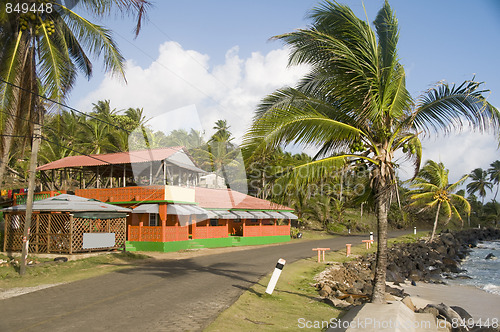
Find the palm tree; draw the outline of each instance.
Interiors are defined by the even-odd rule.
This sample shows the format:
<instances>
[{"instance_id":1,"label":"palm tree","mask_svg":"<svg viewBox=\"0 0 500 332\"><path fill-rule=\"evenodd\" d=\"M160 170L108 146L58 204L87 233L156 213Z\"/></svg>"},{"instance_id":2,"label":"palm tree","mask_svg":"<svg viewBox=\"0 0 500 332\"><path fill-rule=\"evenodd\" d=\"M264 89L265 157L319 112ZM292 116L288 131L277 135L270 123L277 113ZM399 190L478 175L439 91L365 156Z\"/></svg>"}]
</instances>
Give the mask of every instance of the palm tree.
<instances>
[{"instance_id":1,"label":"palm tree","mask_svg":"<svg viewBox=\"0 0 500 332\"><path fill-rule=\"evenodd\" d=\"M2 133L0 164L0 181L3 180L6 165L13 141L11 137L20 131L22 121L32 122L30 133L23 133L29 137L40 123L45 109L39 99L38 94L57 102L63 102L74 83L78 70L90 78L92 74L92 64L88 56L103 54L105 70L123 76L124 61L109 30L91 22L71 9L53 0L38 1L37 9L41 6L47 10L24 13L15 12L7 13L6 5L0 8L0 43L2 47L0 54L0 108L3 119L0 121ZM147 0L109 0L97 2L89 0L81 0L77 5L93 15L102 16L116 7L123 12L136 13L138 20L136 30L138 34L146 8L149 4Z\"/></svg>"},{"instance_id":2,"label":"palm tree","mask_svg":"<svg viewBox=\"0 0 500 332\"><path fill-rule=\"evenodd\" d=\"M489 178L492 184L495 184L497 187L493 200L496 201L496 199L500 186L500 160L497 160L490 164L490 168L488 170Z\"/></svg>"},{"instance_id":3,"label":"palm tree","mask_svg":"<svg viewBox=\"0 0 500 332\"><path fill-rule=\"evenodd\" d=\"M229 143L232 140L231 135L232 135L230 131L229 132L230 125L229 127L226 120L221 120L221 119L216 121L215 126L212 128L216 130L216 131L212 137L211 140L225 141Z\"/></svg>"},{"instance_id":4,"label":"palm tree","mask_svg":"<svg viewBox=\"0 0 500 332\"><path fill-rule=\"evenodd\" d=\"M463 223L461 216L455 205L459 205L469 215L471 208L468 201L461 195L452 193L467 179L468 175L463 176L460 180L450 185L448 180L449 171L444 167L443 163L439 163L429 160L413 180L410 186L415 189L410 192L410 198L414 201L409 205L416 206L424 206L424 209L430 209L436 207L436 214L430 241L432 242L434 238L441 207L448 218L448 220L454 215Z\"/></svg>"},{"instance_id":5,"label":"palm tree","mask_svg":"<svg viewBox=\"0 0 500 332\"><path fill-rule=\"evenodd\" d=\"M500 203L495 201L492 201L485 204L484 207L485 216L488 221L490 221L494 222L495 229L498 225L499 220L500 222Z\"/></svg>"},{"instance_id":6,"label":"palm tree","mask_svg":"<svg viewBox=\"0 0 500 332\"><path fill-rule=\"evenodd\" d=\"M468 125L481 131L498 130L500 115L497 109L487 103L480 88L482 83L467 81L458 86L442 83L430 89L414 101L405 87L405 71L398 58L397 45L399 34L398 23L387 1L379 12L374 22L374 30L365 21L358 19L348 7L325 0L310 16L314 22L311 27L274 37L288 44L291 50L289 65L306 64L312 69L294 88L288 87L278 90L265 98L258 107L252 125L244 139L244 148L257 153L263 149L292 144L300 144L319 149L313 161L294 169L294 174L308 174L303 180L313 177L320 177L334 167L339 167L347 163L362 162L369 166L371 173L371 189L374 196L375 208L378 224L378 241L373 302L384 302L387 255L387 217L389 196L396 183L395 170L397 166L393 159L395 151L402 149L408 158L414 161L415 169L419 168L421 153L419 133L446 132Z\"/></svg>"},{"instance_id":7,"label":"palm tree","mask_svg":"<svg viewBox=\"0 0 500 332\"><path fill-rule=\"evenodd\" d=\"M0 121L2 133L0 164L0 184L3 179L12 144L12 138L20 129L20 118L33 124L27 137L32 137L32 145L30 163L30 171L24 239L29 239L29 233L37 156L41 138L41 124L45 110L44 106L40 101L40 95L62 103L74 84L78 68L89 78L92 73L92 65L85 51L97 56L103 53L105 69L115 74L123 75L123 58L111 37L110 30L92 23L74 11L60 3L53 0L42 1L32 1L28 3L38 4L37 9L42 11L24 13L14 11L7 13L7 5L0 7L0 43L3 47L0 53L0 109L6 116ZM149 3L145 0L107 0L96 2L92 0L82 0L77 4L92 14L100 16L110 12L115 5L122 12L137 13L138 21L136 30L138 34L145 8ZM28 249L28 240L23 243L22 262L20 272L21 276L25 271L25 260Z\"/></svg>"},{"instance_id":8,"label":"palm tree","mask_svg":"<svg viewBox=\"0 0 500 332\"><path fill-rule=\"evenodd\" d=\"M493 186L491 182L487 181L487 177L488 173L481 168L476 168L470 173L470 177L472 181L467 185L467 193L472 194L478 193L481 198L482 196L482 202L484 205L484 199L486 195L486 189L491 190Z\"/></svg>"},{"instance_id":9,"label":"palm tree","mask_svg":"<svg viewBox=\"0 0 500 332\"><path fill-rule=\"evenodd\" d=\"M324 230L328 230L328 225L334 220L333 215L334 215L333 202L332 201L337 199L327 196L319 195L314 197L310 200L312 204L304 211L304 215L307 217L320 222L324 229Z\"/></svg>"}]
</instances>

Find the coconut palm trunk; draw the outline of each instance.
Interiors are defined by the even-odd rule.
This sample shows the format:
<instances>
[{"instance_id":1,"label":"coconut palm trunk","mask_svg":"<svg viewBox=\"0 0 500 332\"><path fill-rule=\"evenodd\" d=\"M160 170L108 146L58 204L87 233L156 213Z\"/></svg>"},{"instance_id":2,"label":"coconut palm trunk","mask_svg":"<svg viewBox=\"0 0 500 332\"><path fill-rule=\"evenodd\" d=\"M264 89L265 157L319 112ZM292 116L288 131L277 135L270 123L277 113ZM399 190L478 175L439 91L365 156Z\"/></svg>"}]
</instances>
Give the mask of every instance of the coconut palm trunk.
<instances>
[{"instance_id":1,"label":"coconut palm trunk","mask_svg":"<svg viewBox=\"0 0 500 332\"><path fill-rule=\"evenodd\" d=\"M371 301L373 303L385 303L385 298L386 275L387 257L387 230L388 226L387 213L387 203L389 190L386 185L381 185L376 190L376 204L377 226L377 252L374 285Z\"/></svg>"},{"instance_id":2,"label":"coconut palm trunk","mask_svg":"<svg viewBox=\"0 0 500 332\"><path fill-rule=\"evenodd\" d=\"M437 210L433 227L433 230L431 236L430 242L432 242L434 238L437 227L438 220L440 211L441 203L442 202L439 202L437 208Z\"/></svg>"}]
</instances>

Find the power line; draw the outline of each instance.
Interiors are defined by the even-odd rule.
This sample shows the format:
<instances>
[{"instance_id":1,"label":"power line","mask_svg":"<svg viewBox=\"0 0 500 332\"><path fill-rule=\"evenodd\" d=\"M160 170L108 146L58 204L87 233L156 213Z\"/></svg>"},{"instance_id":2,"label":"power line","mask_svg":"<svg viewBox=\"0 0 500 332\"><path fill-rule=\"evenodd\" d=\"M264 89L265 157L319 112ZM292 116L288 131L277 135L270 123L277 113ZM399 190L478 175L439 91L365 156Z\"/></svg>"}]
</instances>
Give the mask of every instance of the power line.
<instances>
[{"instance_id":1,"label":"power line","mask_svg":"<svg viewBox=\"0 0 500 332\"><path fill-rule=\"evenodd\" d=\"M77 109L67 105L51 99L34 92L12 83L5 80L1 77L0 76L0 81L17 88L23 91L27 92L43 99L50 102L61 106L69 109L82 115L87 116L96 120L107 124L116 128L120 130L122 130L130 134L130 131L111 123L81 111L77 110Z\"/></svg>"}]
</instances>

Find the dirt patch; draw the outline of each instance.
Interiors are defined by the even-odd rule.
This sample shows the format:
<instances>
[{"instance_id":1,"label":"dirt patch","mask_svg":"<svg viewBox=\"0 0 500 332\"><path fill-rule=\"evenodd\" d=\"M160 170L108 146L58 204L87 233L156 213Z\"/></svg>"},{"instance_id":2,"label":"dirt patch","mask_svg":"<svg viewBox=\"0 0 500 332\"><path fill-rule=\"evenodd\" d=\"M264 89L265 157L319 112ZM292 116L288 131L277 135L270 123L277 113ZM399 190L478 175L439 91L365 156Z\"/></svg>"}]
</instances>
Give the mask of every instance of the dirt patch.
<instances>
[{"instance_id":1,"label":"dirt patch","mask_svg":"<svg viewBox=\"0 0 500 332\"><path fill-rule=\"evenodd\" d=\"M47 288L57 286L65 283L56 283L54 284L50 284L40 285L32 287L19 287L8 289L0 289L0 300L22 295Z\"/></svg>"}]
</instances>

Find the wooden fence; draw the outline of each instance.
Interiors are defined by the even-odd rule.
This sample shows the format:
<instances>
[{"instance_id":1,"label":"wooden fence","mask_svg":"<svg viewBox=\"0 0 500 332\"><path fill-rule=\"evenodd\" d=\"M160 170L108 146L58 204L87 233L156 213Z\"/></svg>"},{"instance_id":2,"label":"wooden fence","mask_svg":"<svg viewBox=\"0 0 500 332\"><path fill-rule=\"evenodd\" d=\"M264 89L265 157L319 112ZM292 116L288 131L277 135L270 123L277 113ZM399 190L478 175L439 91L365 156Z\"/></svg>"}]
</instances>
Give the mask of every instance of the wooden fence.
<instances>
[{"instance_id":1,"label":"wooden fence","mask_svg":"<svg viewBox=\"0 0 500 332\"><path fill-rule=\"evenodd\" d=\"M83 237L85 233L115 233L115 246L92 249L92 251L114 249L123 247L125 242L125 232L126 218L98 219L72 218L74 217L67 213L35 213L33 215L29 238L29 252L38 253L65 253L86 252L90 249L83 249ZM6 214L5 219L5 228L4 251L21 251L25 220L25 214Z\"/></svg>"}]
</instances>

